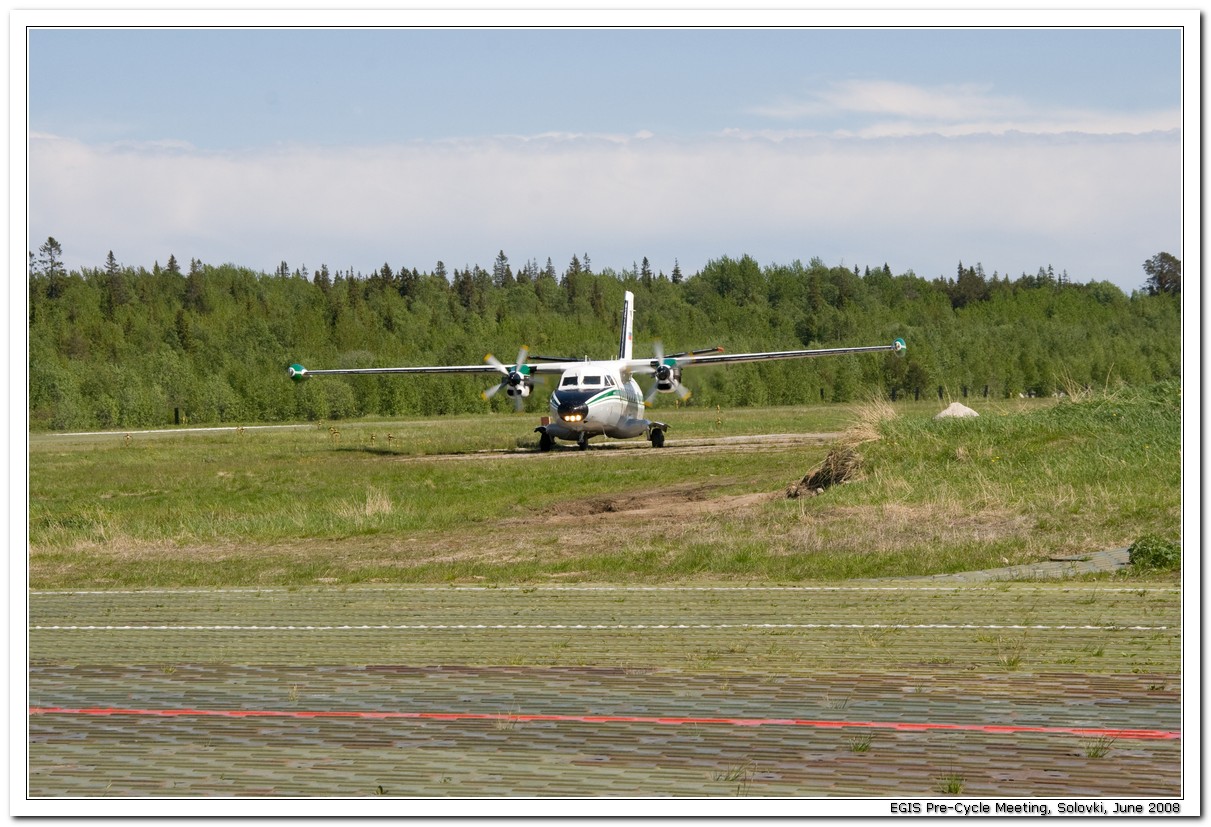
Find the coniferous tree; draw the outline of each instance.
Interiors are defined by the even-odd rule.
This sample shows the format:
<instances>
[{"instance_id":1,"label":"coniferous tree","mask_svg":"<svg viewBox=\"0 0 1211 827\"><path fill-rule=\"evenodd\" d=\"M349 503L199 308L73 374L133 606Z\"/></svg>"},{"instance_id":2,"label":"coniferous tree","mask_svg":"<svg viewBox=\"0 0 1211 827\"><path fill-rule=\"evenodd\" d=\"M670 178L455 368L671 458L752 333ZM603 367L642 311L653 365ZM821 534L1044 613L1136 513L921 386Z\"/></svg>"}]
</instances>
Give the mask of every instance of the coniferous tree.
<instances>
[{"instance_id":1,"label":"coniferous tree","mask_svg":"<svg viewBox=\"0 0 1211 827\"><path fill-rule=\"evenodd\" d=\"M130 301L130 295L127 284L120 267L111 249L107 256L105 267L106 297L107 310L111 316L116 308L126 304Z\"/></svg>"},{"instance_id":2,"label":"coniferous tree","mask_svg":"<svg viewBox=\"0 0 1211 827\"><path fill-rule=\"evenodd\" d=\"M48 298L56 299L62 296L66 289L67 279L67 274L62 261L62 248L59 242L51 236L39 248L38 266L42 275L47 281L46 293Z\"/></svg>"},{"instance_id":3,"label":"coniferous tree","mask_svg":"<svg viewBox=\"0 0 1211 827\"><path fill-rule=\"evenodd\" d=\"M185 307L196 312L202 312L208 309L206 303L201 262L191 258L189 272L186 278L186 287L184 297Z\"/></svg>"},{"instance_id":4,"label":"coniferous tree","mask_svg":"<svg viewBox=\"0 0 1211 827\"><path fill-rule=\"evenodd\" d=\"M384 292L395 287L395 275L388 262L384 262L380 269L370 278L373 283L373 288L380 292Z\"/></svg>"},{"instance_id":5,"label":"coniferous tree","mask_svg":"<svg viewBox=\"0 0 1211 827\"><path fill-rule=\"evenodd\" d=\"M501 250L495 260L493 267L492 276L494 285L499 288L507 287L515 282L510 265L507 257L503 250Z\"/></svg>"},{"instance_id":6,"label":"coniferous tree","mask_svg":"<svg viewBox=\"0 0 1211 827\"><path fill-rule=\"evenodd\" d=\"M405 297L414 295L420 278L419 273L415 268L409 269L405 267L401 267L397 274L396 282L398 291L400 295Z\"/></svg>"},{"instance_id":7,"label":"coniferous tree","mask_svg":"<svg viewBox=\"0 0 1211 827\"><path fill-rule=\"evenodd\" d=\"M1155 255L1143 264L1143 268L1148 277L1145 287L1150 295L1158 295L1167 294L1176 295L1181 293L1182 262L1174 256L1166 252L1162 252Z\"/></svg>"},{"instance_id":8,"label":"coniferous tree","mask_svg":"<svg viewBox=\"0 0 1211 827\"><path fill-rule=\"evenodd\" d=\"M321 264L321 268L317 270L314 276L314 282L325 295L331 290L332 282L328 266L325 264Z\"/></svg>"},{"instance_id":9,"label":"coniferous tree","mask_svg":"<svg viewBox=\"0 0 1211 827\"><path fill-rule=\"evenodd\" d=\"M564 273L563 284L564 289L569 308L571 308L577 298L580 294L580 287L579 282L583 271L581 265L579 258L574 254L568 268Z\"/></svg>"},{"instance_id":10,"label":"coniferous tree","mask_svg":"<svg viewBox=\"0 0 1211 827\"><path fill-rule=\"evenodd\" d=\"M454 290L464 308L469 309L474 308L476 301L476 287L474 278L469 270L460 271L456 268L453 279L453 284Z\"/></svg>"},{"instance_id":11,"label":"coniferous tree","mask_svg":"<svg viewBox=\"0 0 1211 827\"><path fill-rule=\"evenodd\" d=\"M62 248L59 242L51 236L40 246L38 263L43 275L50 277L57 275L66 275L62 261Z\"/></svg>"}]
</instances>

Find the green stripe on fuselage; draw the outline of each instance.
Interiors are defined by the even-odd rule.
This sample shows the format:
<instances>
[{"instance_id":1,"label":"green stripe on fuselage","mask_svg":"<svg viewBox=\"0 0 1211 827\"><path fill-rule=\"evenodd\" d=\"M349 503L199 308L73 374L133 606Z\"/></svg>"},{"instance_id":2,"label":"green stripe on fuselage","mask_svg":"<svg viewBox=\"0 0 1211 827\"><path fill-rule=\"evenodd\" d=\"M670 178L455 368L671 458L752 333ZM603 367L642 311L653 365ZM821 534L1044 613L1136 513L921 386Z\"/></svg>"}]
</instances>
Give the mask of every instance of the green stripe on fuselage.
<instances>
[{"instance_id":1,"label":"green stripe on fuselage","mask_svg":"<svg viewBox=\"0 0 1211 827\"><path fill-rule=\"evenodd\" d=\"M617 388L611 388L588 399L585 404L591 406L596 403L604 401L610 398L618 397L619 395Z\"/></svg>"}]
</instances>

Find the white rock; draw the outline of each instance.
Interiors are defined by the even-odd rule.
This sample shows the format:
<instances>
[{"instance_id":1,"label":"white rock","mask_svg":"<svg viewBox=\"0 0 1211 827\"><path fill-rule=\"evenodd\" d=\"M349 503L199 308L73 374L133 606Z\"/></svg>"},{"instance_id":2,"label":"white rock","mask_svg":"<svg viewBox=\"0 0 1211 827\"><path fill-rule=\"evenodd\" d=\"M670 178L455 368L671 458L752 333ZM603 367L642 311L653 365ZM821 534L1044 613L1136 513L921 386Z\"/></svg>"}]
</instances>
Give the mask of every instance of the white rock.
<instances>
[{"instance_id":1,"label":"white rock","mask_svg":"<svg viewBox=\"0 0 1211 827\"><path fill-rule=\"evenodd\" d=\"M979 415L976 411L958 402L954 402L942 411L935 415L934 420L953 417L978 417Z\"/></svg>"}]
</instances>

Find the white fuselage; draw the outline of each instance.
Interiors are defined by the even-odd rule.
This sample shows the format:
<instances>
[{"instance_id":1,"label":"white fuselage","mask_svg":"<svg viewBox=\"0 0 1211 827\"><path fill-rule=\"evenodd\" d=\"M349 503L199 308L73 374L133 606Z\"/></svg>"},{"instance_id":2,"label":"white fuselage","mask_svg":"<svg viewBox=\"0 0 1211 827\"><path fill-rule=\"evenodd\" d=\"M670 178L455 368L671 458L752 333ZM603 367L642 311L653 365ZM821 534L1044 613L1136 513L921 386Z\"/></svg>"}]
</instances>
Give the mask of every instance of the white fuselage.
<instances>
[{"instance_id":1,"label":"white fuselage","mask_svg":"<svg viewBox=\"0 0 1211 827\"><path fill-rule=\"evenodd\" d=\"M639 385L625 370L621 360L611 361L586 361L564 371L550 399L551 422L545 429L550 436L567 440L578 440L583 435L603 435L614 438L632 438L646 434L652 423L644 417L644 397Z\"/></svg>"}]
</instances>

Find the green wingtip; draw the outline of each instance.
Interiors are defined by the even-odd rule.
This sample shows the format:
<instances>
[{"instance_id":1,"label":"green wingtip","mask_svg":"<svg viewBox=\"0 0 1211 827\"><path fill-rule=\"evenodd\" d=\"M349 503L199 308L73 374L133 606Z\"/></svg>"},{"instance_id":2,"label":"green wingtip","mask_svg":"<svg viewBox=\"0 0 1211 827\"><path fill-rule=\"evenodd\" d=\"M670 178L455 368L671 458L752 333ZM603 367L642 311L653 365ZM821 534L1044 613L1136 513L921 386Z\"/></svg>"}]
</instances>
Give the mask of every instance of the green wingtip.
<instances>
[{"instance_id":1,"label":"green wingtip","mask_svg":"<svg viewBox=\"0 0 1211 827\"><path fill-rule=\"evenodd\" d=\"M296 382L300 382L307 379L307 371L301 364L294 364L289 367L288 372L291 379Z\"/></svg>"},{"instance_id":2,"label":"green wingtip","mask_svg":"<svg viewBox=\"0 0 1211 827\"><path fill-rule=\"evenodd\" d=\"M893 347L896 353L900 353L904 352L907 348L906 344L903 338L896 338L893 343Z\"/></svg>"}]
</instances>

